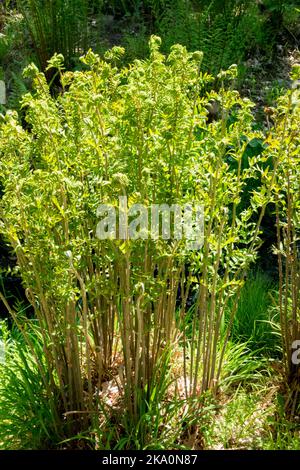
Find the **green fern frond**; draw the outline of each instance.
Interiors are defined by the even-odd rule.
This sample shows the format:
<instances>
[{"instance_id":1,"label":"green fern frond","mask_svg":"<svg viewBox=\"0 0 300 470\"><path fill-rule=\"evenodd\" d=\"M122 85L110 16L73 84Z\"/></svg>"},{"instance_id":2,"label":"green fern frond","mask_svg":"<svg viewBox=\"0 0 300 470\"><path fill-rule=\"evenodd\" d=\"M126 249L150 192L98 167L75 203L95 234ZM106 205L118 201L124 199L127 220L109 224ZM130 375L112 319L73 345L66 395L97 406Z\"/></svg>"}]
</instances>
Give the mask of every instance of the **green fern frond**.
<instances>
[{"instance_id":1,"label":"green fern frond","mask_svg":"<svg viewBox=\"0 0 300 470\"><path fill-rule=\"evenodd\" d=\"M23 95L28 92L27 86L26 85L22 77L16 73L12 72L11 75L11 81L9 85L8 94L8 100L7 104L8 108L20 110L20 102Z\"/></svg>"}]
</instances>

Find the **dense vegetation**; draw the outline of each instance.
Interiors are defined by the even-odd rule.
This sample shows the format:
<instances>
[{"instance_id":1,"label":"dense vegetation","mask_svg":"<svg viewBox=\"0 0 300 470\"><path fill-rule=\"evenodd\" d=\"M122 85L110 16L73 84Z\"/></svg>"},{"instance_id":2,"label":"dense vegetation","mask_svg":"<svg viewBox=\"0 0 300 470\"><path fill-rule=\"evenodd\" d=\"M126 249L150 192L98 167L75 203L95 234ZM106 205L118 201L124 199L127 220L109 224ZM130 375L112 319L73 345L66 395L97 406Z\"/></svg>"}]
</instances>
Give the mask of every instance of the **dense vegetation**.
<instances>
[{"instance_id":1,"label":"dense vegetation","mask_svg":"<svg viewBox=\"0 0 300 470\"><path fill-rule=\"evenodd\" d=\"M298 1L188 0L58 0L6 1L0 8L0 77L6 85L6 100L2 99L0 129L0 316L0 449L228 449L300 449L300 154L300 66L297 62L300 33L300 6ZM191 207L202 207L200 232L176 232L184 223L180 212L169 214L170 236L164 236L166 220L158 219L153 237L154 212L147 213L148 207ZM275 63L290 54L291 58L280 81ZM106 237L98 237L102 225L100 205L105 205ZM118 214L118 222L110 219L108 206ZM275 79L263 81L265 73ZM123 226L128 218L130 229Z\"/></svg>"}]
</instances>

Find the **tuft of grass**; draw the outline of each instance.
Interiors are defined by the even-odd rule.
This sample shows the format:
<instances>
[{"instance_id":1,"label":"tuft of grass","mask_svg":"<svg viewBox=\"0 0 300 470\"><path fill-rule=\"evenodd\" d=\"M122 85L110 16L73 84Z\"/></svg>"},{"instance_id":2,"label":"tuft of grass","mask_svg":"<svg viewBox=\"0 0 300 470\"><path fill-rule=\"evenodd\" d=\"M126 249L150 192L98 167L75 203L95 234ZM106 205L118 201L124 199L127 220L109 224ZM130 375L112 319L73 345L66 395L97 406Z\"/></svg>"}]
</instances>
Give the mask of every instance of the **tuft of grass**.
<instances>
[{"instance_id":1,"label":"tuft of grass","mask_svg":"<svg viewBox=\"0 0 300 470\"><path fill-rule=\"evenodd\" d=\"M300 450L300 434L299 423L292 422L288 420L283 416L279 419L274 418L274 416L271 416L268 421L269 426L267 434L263 443L263 450Z\"/></svg>"},{"instance_id":2,"label":"tuft of grass","mask_svg":"<svg viewBox=\"0 0 300 470\"><path fill-rule=\"evenodd\" d=\"M47 449L55 447L63 438L63 416L58 416L59 398L55 393L53 388L49 394L45 387L37 362L47 376L45 366L43 344L41 336L36 325L27 332L33 350L24 341L22 336L16 331L9 333L4 323L1 324L1 340L4 360L0 364L0 450Z\"/></svg>"},{"instance_id":3,"label":"tuft of grass","mask_svg":"<svg viewBox=\"0 0 300 470\"><path fill-rule=\"evenodd\" d=\"M269 375L268 364L268 360L264 357L261 356L261 349L252 350L250 342L236 344L229 340L226 350L220 383L223 390L242 385L251 385L252 388L256 387L264 376Z\"/></svg>"},{"instance_id":4,"label":"tuft of grass","mask_svg":"<svg viewBox=\"0 0 300 470\"><path fill-rule=\"evenodd\" d=\"M233 341L245 342L249 342L249 347L256 349L260 349L261 353L272 354L278 350L278 344L280 341L274 331L273 324L277 324L279 321L278 315L272 307L273 303L273 294L275 287L275 283L273 279L261 271L257 271L248 277L242 290L233 326L232 337Z\"/></svg>"}]
</instances>

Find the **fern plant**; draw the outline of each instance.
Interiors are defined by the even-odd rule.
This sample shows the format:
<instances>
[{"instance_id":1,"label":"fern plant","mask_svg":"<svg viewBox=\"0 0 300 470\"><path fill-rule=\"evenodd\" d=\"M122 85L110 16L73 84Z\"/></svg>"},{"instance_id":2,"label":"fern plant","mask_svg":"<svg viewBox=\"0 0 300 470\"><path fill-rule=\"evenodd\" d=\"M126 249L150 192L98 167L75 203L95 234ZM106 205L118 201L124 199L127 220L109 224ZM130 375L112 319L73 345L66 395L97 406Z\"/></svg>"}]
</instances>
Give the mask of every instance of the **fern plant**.
<instances>
[{"instance_id":1,"label":"fern plant","mask_svg":"<svg viewBox=\"0 0 300 470\"><path fill-rule=\"evenodd\" d=\"M287 397L285 408L288 415L293 416L300 412L300 363L299 359L300 337L300 254L299 246L300 228L300 198L299 176L300 170L299 149L300 137L299 130L300 108L300 92L297 86L300 78L300 64L293 67L292 76L294 83L293 88L278 100L278 110L276 114L274 130L271 131L268 139L269 151L277 168L277 177L274 189L274 200L276 208L277 246L275 250L278 256L279 272L279 304L282 338L282 343L285 385L287 389Z\"/></svg>"},{"instance_id":2,"label":"fern plant","mask_svg":"<svg viewBox=\"0 0 300 470\"><path fill-rule=\"evenodd\" d=\"M160 372L172 366L172 356L164 354L170 348L177 351L177 361L181 364L186 404L198 408L206 391L217 391L237 304L233 305L225 331L223 325L229 299L238 298L246 272L255 258L260 242L260 225L269 196L269 189L262 184L251 196L248 206L239 213L242 192L249 178L256 176L258 162L263 156L253 156L246 168L241 167L248 142L262 135L253 129L252 103L230 88L237 72L235 65L219 75L220 91L207 93L207 86L215 79L201 70L202 52L189 53L183 46L175 45L167 57L160 52L160 37L150 38L150 59L136 62L130 67L118 69L117 64L124 51L117 47L101 58L90 51L81 59L90 70L83 72L64 72L61 55L55 55L49 64L60 76L63 92L57 99L51 96L45 76L33 65L27 68L26 75L32 77L35 91L22 99L27 109L27 127L22 129L16 113L7 113L1 126L0 142L1 180L5 192L1 201L2 230L17 256L19 270L42 334L47 374L42 376L46 386L59 394L58 407L66 418L70 434L88 430L93 415L102 412L100 391L108 377L117 382L125 416L136 428L155 394L161 396L157 387L166 385ZM97 237L97 209L100 203L120 211L119 198L127 196L128 205L139 204L146 208L153 205L184 205L190 203L203 205L204 244L195 251L189 246L186 233L181 239L150 235L152 230L143 226L137 237L130 237L126 231L111 240L110 231L105 239ZM186 335L186 311L191 291L195 296L191 336ZM220 102L221 116L212 123L207 118L210 100ZM18 316L0 294L16 323L20 324ZM234 171L229 171L229 158L236 163ZM197 232L194 241L200 243L201 235ZM181 228L183 221L176 219L177 228ZM253 223L253 214L258 213L257 223Z\"/></svg>"},{"instance_id":3,"label":"fern plant","mask_svg":"<svg viewBox=\"0 0 300 470\"><path fill-rule=\"evenodd\" d=\"M10 91L9 94L9 98L7 103L7 107L11 109L15 109L19 111L21 111L20 107L22 98L28 91L25 81L22 76L19 75L13 72L11 74L11 80L9 84Z\"/></svg>"},{"instance_id":4,"label":"fern plant","mask_svg":"<svg viewBox=\"0 0 300 470\"><path fill-rule=\"evenodd\" d=\"M258 10L256 2L234 1L221 2L216 0L196 2L177 0L173 2L167 2L165 10L157 21L156 25L160 33L165 39L166 47L177 41L185 45L191 50L200 49L204 52L204 65L211 73L217 73L220 69L229 67L233 63L239 63L243 61L247 52L252 45L261 43L263 20L258 14Z\"/></svg>"},{"instance_id":5,"label":"fern plant","mask_svg":"<svg viewBox=\"0 0 300 470\"><path fill-rule=\"evenodd\" d=\"M30 33L36 55L38 59L40 67L46 68L47 62L54 53L63 53L67 65L71 65L76 57L88 49L89 27L89 14L90 2L86 0L18 0L17 4L25 19ZM102 6L102 0L99 0L100 6Z\"/></svg>"}]
</instances>

